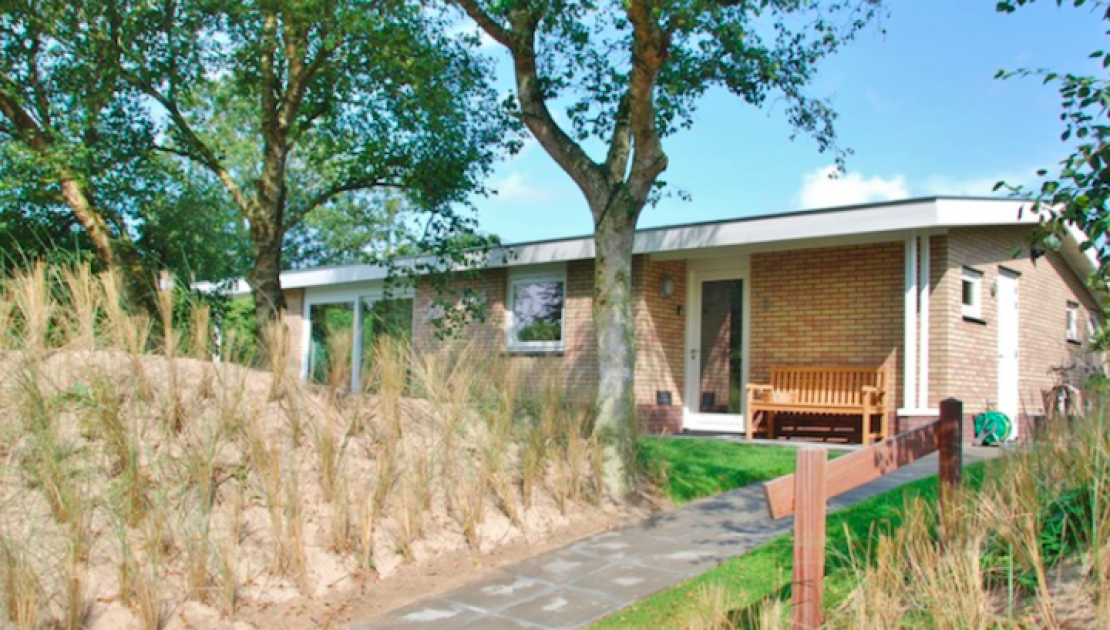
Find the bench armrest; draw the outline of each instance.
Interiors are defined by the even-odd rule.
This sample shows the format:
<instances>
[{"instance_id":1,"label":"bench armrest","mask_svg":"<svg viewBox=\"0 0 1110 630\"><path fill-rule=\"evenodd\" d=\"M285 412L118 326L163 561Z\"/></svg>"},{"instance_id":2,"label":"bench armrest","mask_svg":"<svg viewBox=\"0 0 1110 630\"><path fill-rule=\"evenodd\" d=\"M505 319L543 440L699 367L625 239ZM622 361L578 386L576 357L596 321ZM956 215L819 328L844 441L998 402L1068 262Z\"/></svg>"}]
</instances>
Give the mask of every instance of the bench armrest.
<instances>
[{"instance_id":1,"label":"bench armrest","mask_svg":"<svg viewBox=\"0 0 1110 630\"><path fill-rule=\"evenodd\" d=\"M865 396L871 395L876 402L881 402L885 397L885 390L882 390L877 387L873 386L864 386L860 389Z\"/></svg>"},{"instance_id":2,"label":"bench armrest","mask_svg":"<svg viewBox=\"0 0 1110 630\"><path fill-rule=\"evenodd\" d=\"M770 394L773 390L773 386L766 384L762 384L748 383L746 387L747 391L748 404L756 402L766 402Z\"/></svg>"}]
</instances>

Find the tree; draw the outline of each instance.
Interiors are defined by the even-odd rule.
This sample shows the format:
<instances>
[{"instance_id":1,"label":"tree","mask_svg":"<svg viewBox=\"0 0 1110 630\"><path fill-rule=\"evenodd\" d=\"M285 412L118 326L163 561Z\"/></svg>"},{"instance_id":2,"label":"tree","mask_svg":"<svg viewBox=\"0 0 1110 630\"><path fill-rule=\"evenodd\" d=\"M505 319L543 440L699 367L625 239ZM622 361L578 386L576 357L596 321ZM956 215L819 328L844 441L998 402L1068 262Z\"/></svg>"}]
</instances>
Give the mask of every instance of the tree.
<instances>
[{"instance_id":1,"label":"tree","mask_svg":"<svg viewBox=\"0 0 1110 630\"><path fill-rule=\"evenodd\" d=\"M396 189L421 208L449 214L453 205L481 188L480 182L505 142L503 119L489 115L497 96L486 84L487 65L471 52L471 42L447 35L443 22L415 0L184 0L172 3L133 3L124 14L123 36L109 43L119 50L121 77L155 103L167 122L166 137L159 147L207 169L224 188L249 227L251 266L247 274L260 320L272 317L284 306L280 282L284 236L315 210L364 191Z\"/></svg>"},{"instance_id":2,"label":"tree","mask_svg":"<svg viewBox=\"0 0 1110 630\"><path fill-rule=\"evenodd\" d=\"M387 193L355 194L313 212L287 236L287 250L296 249L285 256L290 266L295 267L382 263L399 257L417 254L416 245L419 238L415 229L420 213L412 208L401 196Z\"/></svg>"},{"instance_id":3,"label":"tree","mask_svg":"<svg viewBox=\"0 0 1110 630\"><path fill-rule=\"evenodd\" d=\"M661 139L691 124L697 100L713 87L725 88L752 106L761 106L772 94L785 103L787 119L796 130L815 137L820 150L836 149L832 108L804 92L820 60L837 50L875 16L880 0L762 0L748 2L721 0L453 0L478 27L510 54L515 79L514 112L553 160L571 177L586 199L594 221L596 257L593 315L599 339L598 428L615 436L617 447L630 446L634 432L633 375L635 359L634 324L631 309L631 269L635 226L644 207L651 200L669 163ZM626 447L610 452L609 487L619 490L624 481L620 466L630 456ZM565 103L569 125L560 124L551 108ZM590 155L590 140L603 146L603 154Z\"/></svg>"},{"instance_id":4,"label":"tree","mask_svg":"<svg viewBox=\"0 0 1110 630\"><path fill-rule=\"evenodd\" d=\"M118 27L109 10L99 3L10 1L0 13L0 161L6 181L0 188L0 202L11 219L9 227L29 230L38 238L64 237L67 224L80 226L101 267L122 270L133 299L146 299L151 277L127 224L147 193L140 184L150 178L151 123L136 91L125 88L118 74L104 69L112 67L111 51L97 45L102 39L114 37ZM65 220L61 208L73 218Z\"/></svg>"},{"instance_id":5,"label":"tree","mask_svg":"<svg viewBox=\"0 0 1110 630\"><path fill-rule=\"evenodd\" d=\"M1081 246L1084 250L1094 249L1100 261L1099 268L1091 279L1095 286L1105 288L1110 280L1110 250L1107 245L1110 233L1110 125L1106 122L1110 107L1110 80L1100 77L1042 70L999 71L998 78L1038 76L1047 84L1056 85L1061 100L1062 142L1076 142L1071 154L1061 161L1058 172L1050 174L1048 169L1039 170L1037 175L1043 179L1037 190L1032 191L1000 182L995 189L1007 188L1017 195L1034 197L1033 211L1039 213L1041 221L1031 238L1052 249L1059 249L1069 223L1078 227L1087 235ZM1110 6L1103 0L1069 0L1074 7L1091 5L1104 22L1110 24ZM999 12L1010 13L1035 0L1009 0L996 4ZM1101 60L1103 69L1110 68L1110 54L1102 49L1091 52L1090 58ZM1067 0L1056 0L1057 6L1067 4Z\"/></svg>"}]
</instances>

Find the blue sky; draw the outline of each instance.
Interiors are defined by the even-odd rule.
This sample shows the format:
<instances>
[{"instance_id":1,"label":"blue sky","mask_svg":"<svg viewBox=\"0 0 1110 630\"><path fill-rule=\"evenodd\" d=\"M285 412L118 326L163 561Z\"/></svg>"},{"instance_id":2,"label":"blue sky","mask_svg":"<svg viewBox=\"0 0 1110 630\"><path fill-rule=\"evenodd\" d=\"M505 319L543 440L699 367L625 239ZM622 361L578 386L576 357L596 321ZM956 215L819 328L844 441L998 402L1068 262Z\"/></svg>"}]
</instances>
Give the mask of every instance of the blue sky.
<instances>
[{"instance_id":1,"label":"blue sky","mask_svg":"<svg viewBox=\"0 0 1110 630\"><path fill-rule=\"evenodd\" d=\"M993 79L999 69L1037 68L1094 73L1101 69L1086 57L1105 43L1103 24L1091 9L1058 8L1052 0L1045 0L1009 15L994 12L995 0L888 0L890 15L824 64L810 95L831 97L839 115L838 131L841 144L852 149L845 175L834 181L825 176L834 158L818 153L814 141L801 135L793 141L780 106L756 110L724 92L711 93L701 101L693 128L664 140L671 164L662 179L693 197L689 202L672 197L644 210L640 225L644 227L783 212L797 209L941 194L989 196L996 180L1036 183L1035 170L1053 166L1068 152L1060 140L1059 104L1055 90L1034 78ZM500 165L490 183L500 194L476 201L481 229L515 242L588 234L593 230L586 204L570 179L531 141L520 154ZM504 52L493 47L488 50L500 59Z\"/></svg>"}]
</instances>

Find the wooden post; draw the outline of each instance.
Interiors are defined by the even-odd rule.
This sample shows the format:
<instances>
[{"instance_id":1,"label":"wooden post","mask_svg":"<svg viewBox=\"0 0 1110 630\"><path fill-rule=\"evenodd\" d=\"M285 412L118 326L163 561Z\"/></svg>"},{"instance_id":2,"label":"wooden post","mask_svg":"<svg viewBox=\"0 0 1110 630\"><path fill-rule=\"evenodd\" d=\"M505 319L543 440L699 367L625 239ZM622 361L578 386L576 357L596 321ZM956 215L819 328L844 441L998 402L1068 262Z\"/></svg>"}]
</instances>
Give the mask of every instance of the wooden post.
<instances>
[{"instance_id":1,"label":"wooden post","mask_svg":"<svg viewBox=\"0 0 1110 630\"><path fill-rule=\"evenodd\" d=\"M962 401L952 398L948 398L940 402L940 417L937 437L939 456L939 479L940 537L942 544L948 529L947 525L951 516L953 493L961 485L962 471Z\"/></svg>"},{"instance_id":2,"label":"wooden post","mask_svg":"<svg viewBox=\"0 0 1110 630\"><path fill-rule=\"evenodd\" d=\"M808 447L799 450L797 457L797 469L795 475L795 528L793 578L793 618L792 627L796 630L815 628L821 626L826 534L826 492L825 473L827 453L824 449Z\"/></svg>"},{"instance_id":3,"label":"wooden post","mask_svg":"<svg viewBox=\"0 0 1110 630\"><path fill-rule=\"evenodd\" d=\"M939 475L943 486L955 487L960 485L962 472L962 401L952 398L941 401L940 408L940 423L938 435L939 465Z\"/></svg>"}]
</instances>

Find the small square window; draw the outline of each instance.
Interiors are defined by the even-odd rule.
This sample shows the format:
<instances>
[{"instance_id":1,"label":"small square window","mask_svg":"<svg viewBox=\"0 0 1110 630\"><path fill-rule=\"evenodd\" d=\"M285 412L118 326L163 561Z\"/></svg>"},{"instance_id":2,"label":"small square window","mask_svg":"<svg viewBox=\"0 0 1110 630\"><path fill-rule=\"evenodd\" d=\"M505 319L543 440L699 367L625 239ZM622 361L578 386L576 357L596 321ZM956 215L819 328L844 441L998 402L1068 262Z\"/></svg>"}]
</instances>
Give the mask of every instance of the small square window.
<instances>
[{"instance_id":1,"label":"small square window","mask_svg":"<svg viewBox=\"0 0 1110 630\"><path fill-rule=\"evenodd\" d=\"M964 268L962 278L962 315L969 318L982 319L981 296L982 273L972 269Z\"/></svg>"},{"instance_id":2,"label":"small square window","mask_svg":"<svg viewBox=\"0 0 1110 630\"><path fill-rule=\"evenodd\" d=\"M1079 342L1079 306L1077 303L1067 302L1067 341Z\"/></svg>"},{"instance_id":3,"label":"small square window","mask_svg":"<svg viewBox=\"0 0 1110 630\"><path fill-rule=\"evenodd\" d=\"M563 347L563 315L565 303L566 279L564 273L518 274L510 275L507 311L507 343L509 350L526 351L561 351Z\"/></svg>"}]
</instances>

